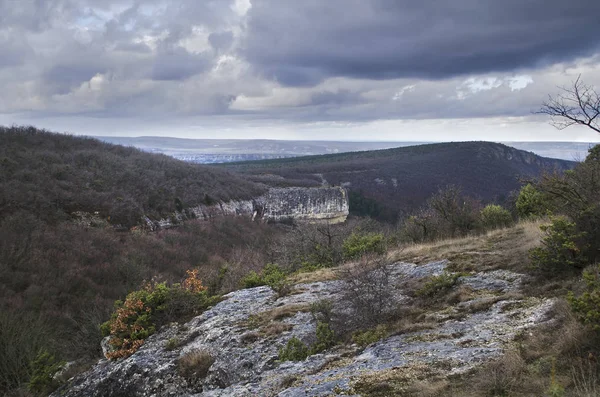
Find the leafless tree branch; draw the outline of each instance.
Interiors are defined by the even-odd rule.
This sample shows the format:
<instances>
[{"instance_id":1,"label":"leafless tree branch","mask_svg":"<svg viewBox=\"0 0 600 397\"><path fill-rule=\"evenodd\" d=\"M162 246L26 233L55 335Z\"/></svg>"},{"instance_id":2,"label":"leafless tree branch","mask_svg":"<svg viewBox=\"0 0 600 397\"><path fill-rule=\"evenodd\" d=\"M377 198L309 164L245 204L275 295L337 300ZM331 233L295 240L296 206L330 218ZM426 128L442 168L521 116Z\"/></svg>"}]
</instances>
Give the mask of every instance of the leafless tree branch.
<instances>
[{"instance_id":1,"label":"leafless tree branch","mask_svg":"<svg viewBox=\"0 0 600 397\"><path fill-rule=\"evenodd\" d=\"M578 76L571 87L561 87L562 92L554 96L549 95L548 100L543 103L541 108L535 113L549 115L553 126L561 130L573 125L581 125L586 126L599 133L600 133L600 124L598 123L600 112L600 94L591 86L587 85L581 81L581 76Z\"/></svg>"}]
</instances>

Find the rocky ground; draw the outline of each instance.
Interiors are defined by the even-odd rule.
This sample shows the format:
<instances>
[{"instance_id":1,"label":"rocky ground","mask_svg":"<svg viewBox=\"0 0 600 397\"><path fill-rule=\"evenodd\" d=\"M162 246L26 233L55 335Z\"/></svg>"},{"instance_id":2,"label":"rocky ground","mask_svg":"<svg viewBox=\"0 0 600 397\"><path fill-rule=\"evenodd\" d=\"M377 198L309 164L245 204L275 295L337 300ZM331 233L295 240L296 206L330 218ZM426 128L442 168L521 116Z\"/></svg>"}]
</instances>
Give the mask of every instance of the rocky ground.
<instances>
[{"instance_id":1,"label":"rocky ground","mask_svg":"<svg viewBox=\"0 0 600 397\"><path fill-rule=\"evenodd\" d=\"M427 377L463 373L499 355L519 333L551 320L549 314L554 301L523 296L519 291L524 276L503 269L460 276L454 289L461 296L456 302L434 307L421 317L430 326L397 333L362 348L356 345L340 345L300 362L278 361L278 351L293 335L308 343L314 341L316 324L310 312L310 304L325 299L332 301L336 310L344 310L347 302L342 301L344 282L339 280L321 281L296 285L291 295L279 297L268 287L239 290L226 295L224 300L186 324L166 327L150 337L138 351L128 358L115 361L102 360L87 372L69 381L68 385L55 392L54 396L318 396L362 395L373 385L393 379L408 383ZM437 261L421 265L399 262L388 265L392 280L394 306L410 306L414 298L409 297L406 288L426 278L444 273L448 261ZM213 360L205 376L192 376L181 372L181 359L198 352Z\"/></svg>"}]
</instances>

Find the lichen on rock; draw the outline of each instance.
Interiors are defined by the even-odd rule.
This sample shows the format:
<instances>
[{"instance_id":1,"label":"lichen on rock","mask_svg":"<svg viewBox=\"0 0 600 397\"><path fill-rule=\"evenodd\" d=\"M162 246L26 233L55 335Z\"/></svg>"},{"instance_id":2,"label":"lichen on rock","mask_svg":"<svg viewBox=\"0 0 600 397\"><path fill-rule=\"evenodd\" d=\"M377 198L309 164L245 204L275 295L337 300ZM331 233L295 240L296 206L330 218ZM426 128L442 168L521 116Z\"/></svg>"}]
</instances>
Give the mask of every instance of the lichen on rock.
<instances>
[{"instance_id":1,"label":"lichen on rock","mask_svg":"<svg viewBox=\"0 0 600 397\"><path fill-rule=\"evenodd\" d=\"M280 298L266 286L239 290L226 295L224 300L184 325L169 325L147 339L143 346L129 358L113 361L102 360L88 372L70 380L69 384L55 393L54 397L97 396L254 396L258 395L301 396L321 396L352 395L371 379L396 375L400 377L410 375L416 379L433 369L439 374L461 374L501 354L518 332L545 322L553 304L551 299L519 298L517 294L523 275L506 271L493 271L461 276L461 283L474 291L471 301L506 292L506 297L491 301L482 311L464 311L465 301L430 314L437 322L437 327L390 336L362 348L356 345L337 346L299 362L278 360L278 351L293 336L309 344L315 338L316 320L304 309L312 303L325 299L331 300L334 305L342 305L344 282L339 279L298 285L295 293ZM421 265L399 262L390 265L398 304L410 302L402 289L405 284L447 271L447 260ZM212 360L202 379L186 378L178 367L180 358L193 351L204 351ZM278 332L262 332L254 318L267 318L274 313L285 314L277 316ZM179 342L173 350L165 348L175 337Z\"/></svg>"}]
</instances>

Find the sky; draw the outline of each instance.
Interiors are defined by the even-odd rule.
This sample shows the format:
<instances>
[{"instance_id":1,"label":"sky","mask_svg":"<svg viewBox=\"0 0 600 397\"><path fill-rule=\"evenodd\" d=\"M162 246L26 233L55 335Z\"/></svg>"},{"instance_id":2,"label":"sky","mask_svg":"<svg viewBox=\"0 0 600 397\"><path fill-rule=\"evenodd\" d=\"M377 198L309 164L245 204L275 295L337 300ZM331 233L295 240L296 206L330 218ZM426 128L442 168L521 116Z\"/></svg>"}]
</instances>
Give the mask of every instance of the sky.
<instances>
[{"instance_id":1,"label":"sky","mask_svg":"<svg viewBox=\"0 0 600 397\"><path fill-rule=\"evenodd\" d=\"M535 114L544 100L579 77L590 86L600 86L600 0L301 0L0 0L0 125L26 124L61 132L90 135L119 136L151 135L190 138L243 138L381 141L448 141L471 140L519 141L600 141L598 134L584 127L573 127L560 131L549 125L547 117Z\"/></svg>"}]
</instances>

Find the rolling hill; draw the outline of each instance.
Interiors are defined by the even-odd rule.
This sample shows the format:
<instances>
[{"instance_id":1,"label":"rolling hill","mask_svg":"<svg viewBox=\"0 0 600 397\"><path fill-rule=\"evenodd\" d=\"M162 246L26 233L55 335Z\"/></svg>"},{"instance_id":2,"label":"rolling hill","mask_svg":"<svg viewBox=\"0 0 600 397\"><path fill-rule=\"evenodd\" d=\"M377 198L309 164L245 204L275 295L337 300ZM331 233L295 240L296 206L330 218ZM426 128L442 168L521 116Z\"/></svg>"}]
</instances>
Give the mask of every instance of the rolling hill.
<instances>
[{"instance_id":1,"label":"rolling hill","mask_svg":"<svg viewBox=\"0 0 600 397\"><path fill-rule=\"evenodd\" d=\"M53 133L31 127L0 128L0 218L22 211L29 212L45 221L53 223L67 219L75 211L95 212L112 223L130 227L140 222L142 214L158 218L173 211L178 207L188 207L209 201L252 198L264 192L264 188L221 169L187 163L162 154L151 154L138 149L105 143L95 139Z\"/></svg>"},{"instance_id":2,"label":"rolling hill","mask_svg":"<svg viewBox=\"0 0 600 397\"><path fill-rule=\"evenodd\" d=\"M292 185L313 186L325 184L346 186L350 191L350 212L359 215L371 215L381 219L394 220L418 208L439 188L448 185L459 185L464 193L487 202L504 202L511 191L520 188L520 179L534 177L546 170L563 170L571 168L575 162L546 158L501 144L488 142L454 142L421 145L382 150L248 162L226 164L221 167L250 175L249 180L280 186Z\"/></svg>"}]
</instances>

